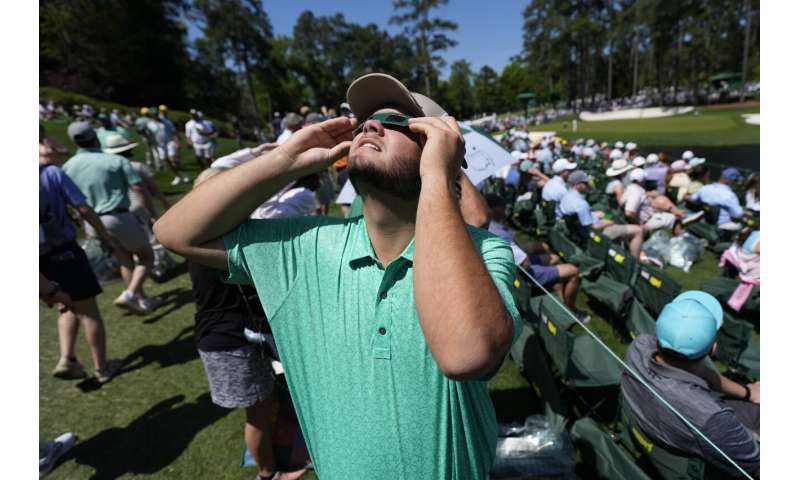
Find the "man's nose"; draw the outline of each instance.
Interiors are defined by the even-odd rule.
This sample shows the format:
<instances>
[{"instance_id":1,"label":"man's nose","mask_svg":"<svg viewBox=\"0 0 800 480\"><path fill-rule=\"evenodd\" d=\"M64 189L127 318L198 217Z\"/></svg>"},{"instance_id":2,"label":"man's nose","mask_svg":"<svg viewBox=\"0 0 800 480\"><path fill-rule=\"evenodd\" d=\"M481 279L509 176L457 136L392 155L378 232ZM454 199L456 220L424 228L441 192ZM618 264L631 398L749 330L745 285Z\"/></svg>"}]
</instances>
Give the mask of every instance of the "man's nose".
<instances>
[{"instance_id":1,"label":"man's nose","mask_svg":"<svg viewBox=\"0 0 800 480\"><path fill-rule=\"evenodd\" d=\"M382 124L376 120L372 119L368 119L364 124L364 132L375 132L380 136L384 136L384 128Z\"/></svg>"}]
</instances>

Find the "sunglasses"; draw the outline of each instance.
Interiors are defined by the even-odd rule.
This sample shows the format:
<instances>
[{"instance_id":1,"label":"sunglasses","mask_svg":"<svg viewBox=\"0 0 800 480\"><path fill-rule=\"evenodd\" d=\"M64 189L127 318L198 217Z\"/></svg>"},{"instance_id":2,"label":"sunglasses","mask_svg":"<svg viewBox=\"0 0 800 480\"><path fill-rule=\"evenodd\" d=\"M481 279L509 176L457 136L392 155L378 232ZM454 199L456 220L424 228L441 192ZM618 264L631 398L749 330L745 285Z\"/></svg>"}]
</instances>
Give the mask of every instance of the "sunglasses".
<instances>
[{"instance_id":1,"label":"sunglasses","mask_svg":"<svg viewBox=\"0 0 800 480\"><path fill-rule=\"evenodd\" d=\"M369 117L367 120L373 120L377 121L387 128L398 130L403 130L408 133L413 134L408 127L408 122L411 116L394 112L378 112ZM353 135L354 137L363 131L366 121L358 125L353 131Z\"/></svg>"}]
</instances>

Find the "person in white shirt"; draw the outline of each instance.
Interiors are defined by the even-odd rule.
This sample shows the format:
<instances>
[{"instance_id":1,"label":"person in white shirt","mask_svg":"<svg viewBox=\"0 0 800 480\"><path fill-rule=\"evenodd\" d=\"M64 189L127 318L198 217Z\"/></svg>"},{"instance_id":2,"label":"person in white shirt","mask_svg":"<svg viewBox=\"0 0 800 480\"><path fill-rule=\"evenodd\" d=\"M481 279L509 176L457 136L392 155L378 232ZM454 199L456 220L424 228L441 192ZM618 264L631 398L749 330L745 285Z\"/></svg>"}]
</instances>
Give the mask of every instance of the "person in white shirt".
<instances>
[{"instance_id":1,"label":"person in white shirt","mask_svg":"<svg viewBox=\"0 0 800 480\"><path fill-rule=\"evenodd\" d=\"M544 242L533 242L522 247L515 241L513 232L504 224L507 213L505 199L495 194L487 194L485 197L491 220L487 229L508 243L511 247L515 262L519 267L526 271L543 286L553 291L566 306L584 323L588 323L591 318L587 313L576 308L576 300L580 285L579 271L576 265L561 263L559 256L550 252L550 247Z\"/></svg>"},{"instance_id":2,"label":"person in white shirt","mask_svg":"<svg viewBox=\"0 0 800 480\"><path fill-rule=\"evenodd\" d=\"M676 219L682 218L683 214L666 196L658 194L656 191L648 192L644 189L645 175L644 169L638 168L631 171L631 178L632 182L624 191L622 205L626 216L632 223L641 225L647 233L664 228L671 230L676 226Z\"/></svg>"},{"instance_id":3,"label":"person in white shirt","mask_svg":"<svg viewBox=\"0 0 800 480\"><path fill-rule=\"evenodd\" d=\"M213 163L216 146L216 139L217 133L215 128L211 122L203 118L202 112L192 109L190 112L191 118L185 125L185 135L187 139L187 143L192 146L196 160L203 168Z\"/></svg>"},{"instance_id":4,"label":"person in white shirt","mask_svg":"<svg viewBox=\"0 0 800 480\"><path fill-rule=\"evenodd\" d=\"M278 192L257 208L251 213L250 218L255 219L281 218L312 215L316 212L317 204L314 192L319 185L319 174L313 174L301 178ZM216 160L212 163L210 168L219 169L225 169L232 168L256 158L262 154L277 147L277 143L266 143L254 148L244 148Z\"/></svg>"},{"instance_id":5,"label":"person in white shirt","mask_svg":"<svg viewBox=\"0 0 800 480\"><path fill-rule=\"evenodd\" d=\"M677 160L671 163L667 183L669 187L678 189L676 198L679 203L682 202L688 193L689 186L691 183L691 179L688 174L689 166L686 160Z\"/></svg>"},{"instance_id":6,"label":"person in white shirt","mask_svg":"<svg viewBox=\"0 0 800 480\"><path fill-rule=\"evenodd\" d=\"M611 179L606 185L605 190L605 194L612 197L616 201L616 205L619 206L623 204L623 195L625 190L625 186L622 179L623 175L627 173L634 168L634 167L625 160L620 152L619 157L613 161L611 165L606 171L606 176ZM620 150L614 150L618 152Z\"/></svg>"},{"instance_id":7,"label":"person in white shirt","mask_svg":"<svg viewBox=\"0 0 800 480\"><path fill-rule=\"evenodd\" d=\"M298 130L303 127L304 119L303 117L295 113L292 112L287 114L282 123L285 125L283 130L277 138L275 143L279 145L285 142L291 137L292 133Z\"/></svg>"},{"instance_id":8,"label":"person in white shirt","mask_svg":"<svg viewBox=\"0 0 800 480\"><path fill-rule=\"evenodd\" d=\"M542 190L542 199L549 202L554 202L556 209L556 217L560 218L557 206L563 196L567 191L566 179L573 170L577 167L577 163L570 162L566 159L557 159L553 164L552 169L555 175L547 180Z\"/></svg>"}]
</instances>

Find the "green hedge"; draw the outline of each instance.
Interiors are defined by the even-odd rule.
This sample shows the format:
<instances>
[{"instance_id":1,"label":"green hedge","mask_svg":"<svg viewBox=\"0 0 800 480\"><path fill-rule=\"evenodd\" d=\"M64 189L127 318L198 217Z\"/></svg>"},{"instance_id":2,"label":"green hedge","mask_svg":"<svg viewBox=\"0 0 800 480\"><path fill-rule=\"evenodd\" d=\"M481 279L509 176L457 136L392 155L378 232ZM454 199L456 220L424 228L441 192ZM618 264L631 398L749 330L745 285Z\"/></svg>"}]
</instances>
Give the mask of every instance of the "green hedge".
<instances>
[{"instance_id":1,"label":"green hedge","mask_svg":"<svg viewBox=\"0 0 800 480\"><path fill-rule=\"evenodd\" d=\"M89 104L96 110L104 107L108 113L114 109L133 112L134 114L138 115L141 106L137 107L125 105L113 102L100 100L77 93L66 91L51 87L39 86L39 97L40 101L46 101L51 100L58 104L63 105L66 111L74 104L82 105ZM190 118L189 113L183 111L170 109L168 113L171 120L175 122L180 132L184 131L184 125ZM206 117L213 122L220 132L220 136L232 138L234 130L230 122L211 117Z\"/></svg>"}]
</instances>

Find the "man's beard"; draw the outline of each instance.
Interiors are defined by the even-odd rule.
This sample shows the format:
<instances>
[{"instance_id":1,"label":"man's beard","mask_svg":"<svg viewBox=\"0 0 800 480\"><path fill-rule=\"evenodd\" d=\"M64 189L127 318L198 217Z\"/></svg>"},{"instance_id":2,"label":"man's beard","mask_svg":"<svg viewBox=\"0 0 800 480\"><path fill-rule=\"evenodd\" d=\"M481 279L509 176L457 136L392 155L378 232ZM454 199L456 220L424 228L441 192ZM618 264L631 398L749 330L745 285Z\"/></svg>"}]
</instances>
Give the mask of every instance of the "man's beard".
<instances>
[{"instance_id":1,"label":"man's beard","mask_svg":"<svg viewBox=\"0 0 800 480\"><path fill-rule=\"evenodd\" d=\"M410 201L418 199L421 191L421 178L419 172L419 159L397 157L391 160L391 166L385 167L361 158L357 155L352 155L349 162L348 176L357 192L361 193L360 186L367 184L373 189L401 199Z\"/></svg>"}]
</instances>

